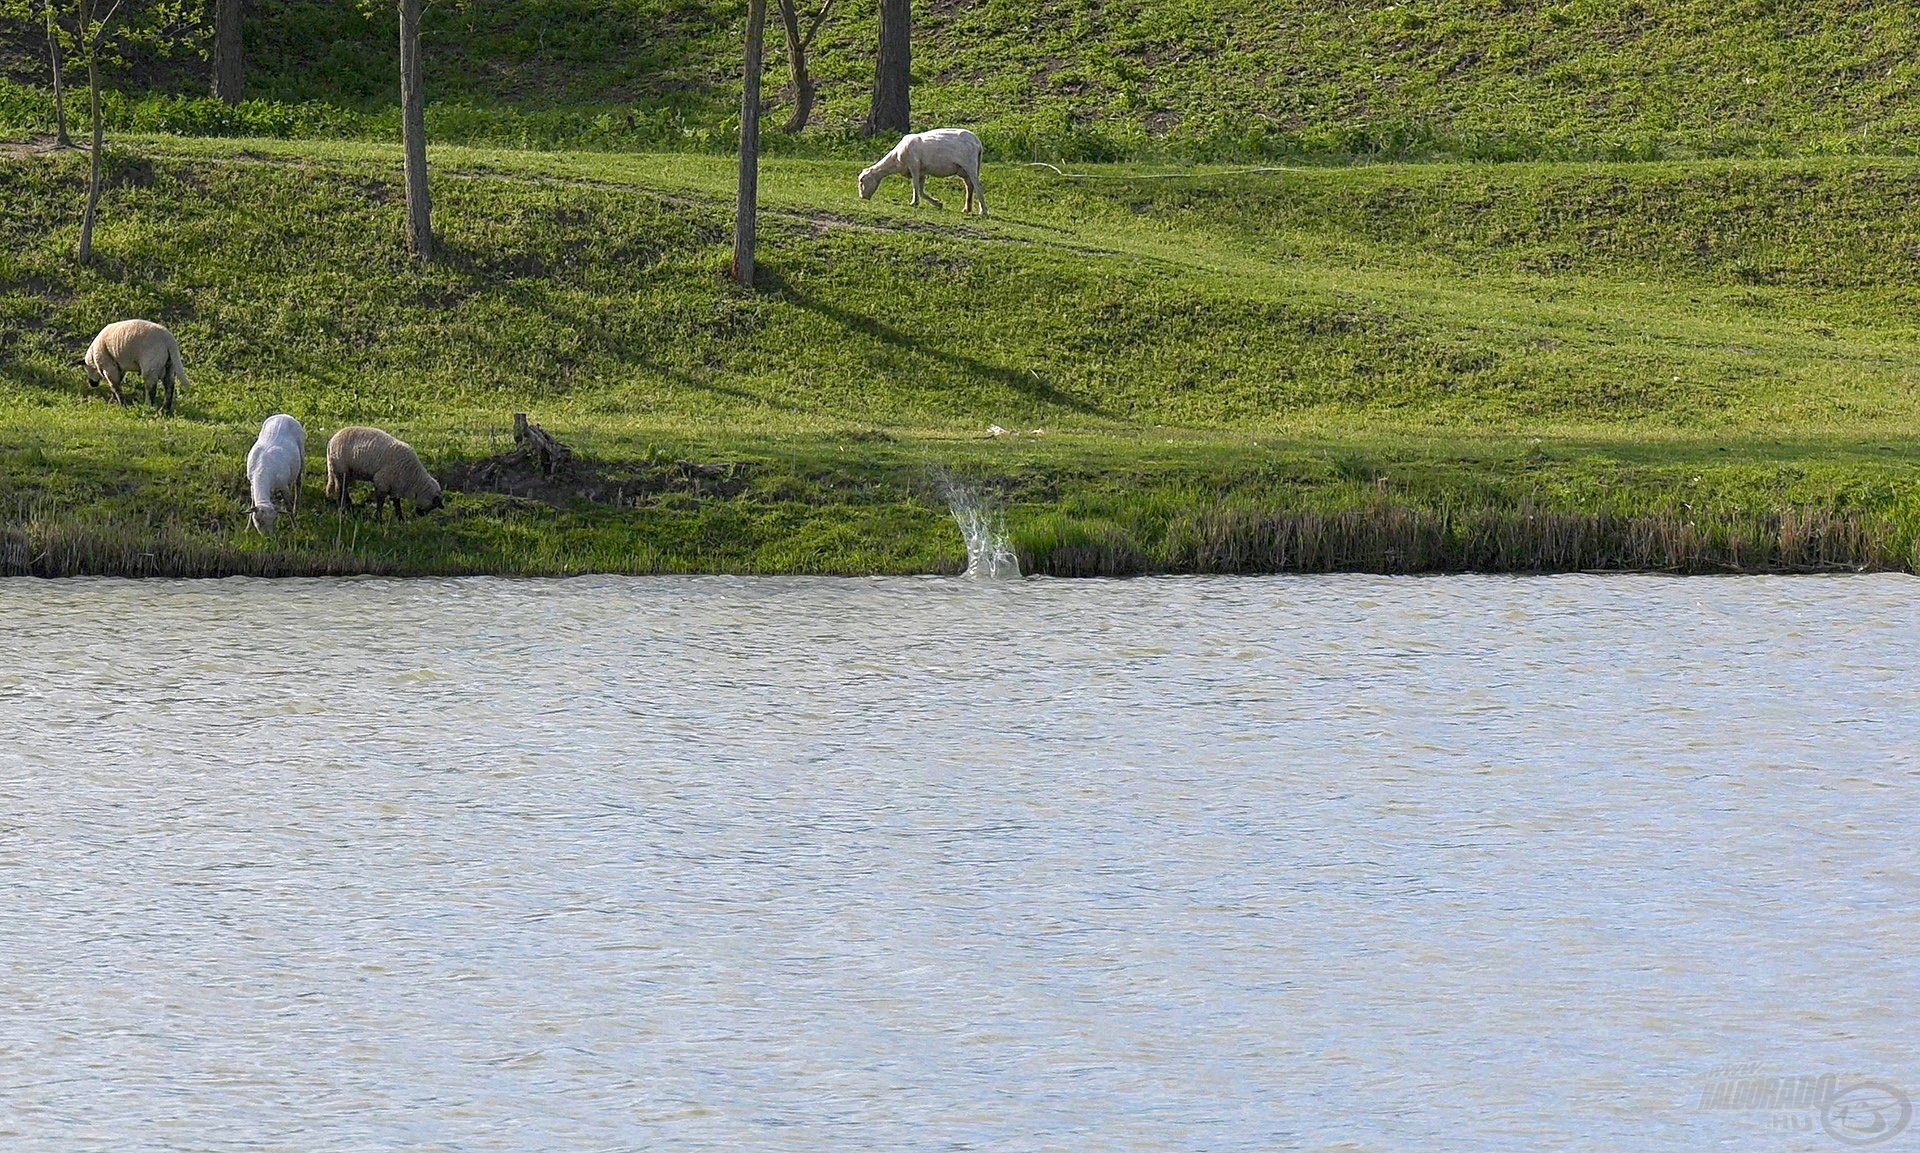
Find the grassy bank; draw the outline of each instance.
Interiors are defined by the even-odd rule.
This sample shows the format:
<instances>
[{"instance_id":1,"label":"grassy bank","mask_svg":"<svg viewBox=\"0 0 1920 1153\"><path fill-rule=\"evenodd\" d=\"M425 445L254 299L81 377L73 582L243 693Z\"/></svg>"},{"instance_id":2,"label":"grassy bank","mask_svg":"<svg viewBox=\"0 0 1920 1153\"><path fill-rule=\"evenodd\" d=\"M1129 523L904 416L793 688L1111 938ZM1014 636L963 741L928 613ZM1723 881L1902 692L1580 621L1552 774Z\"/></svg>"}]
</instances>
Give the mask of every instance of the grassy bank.
<instances>
[{"instance_id":1,"label":"grassy bank","mask_svg":"<svg viewBox=\"0 0 1920 1153\"><path fill-rule=\"evenodd\" d=\"M547 501L482 491L456 492L447 509L424 518L375 524L322 507L316 467L299 521L269 542L244 530L245 494L237 463L253 431L242 424L124 439L110 450L79 441L58 454L6 449L0 468L19 494L0 517L0 573L46 575L580 574L682 572L892 574L960 572L967 558L942 492L953 475L1002 515L1024 571L1064 576L1119 576L1146 573L1557 571L1617 570L1702 573L1912 570L1920 513L1908 495L1915 462L1886 453L1858 457L1813 446L1753 445L1739 456L1694 445L1455 443L1396 443L1382 438L1255 447L1187 436L1170 443L1103 434L1021 446L918 437L723 439L699 445L651 438L635 458L612 455L592 463L625 480L597 499ZM442 476L500 446L453 437L432 460ZM726 468L729 482L700 490L682 464ZM25 477L30 468L58 474L58 485Z\"/></svg>"},{"instance_id":2,"label":"grassy bank","mask_svg":"<svg viewBox=\"0 0 1920 1153\"><path fill-rule=\"evenodd\" d=\"M1082 180L1012 164L988 172L989 219L905 207L900 188L860 203L844 162L777 159L764 172L766 290L746 295L725 281L731 173L724 158L441 149L434 159L443 262L421 273L402 260L397 157L383 145L149 137L114 154L95 269L70 264L83 166L75 155L0 156L0 402L0 569L42 572L914 572L958 570L965 558L934 479L944 469L994 495L1029 570L1061 572L1646 568L1675 571L1913 567L1920 506L1915 503L1920 163L1887 159L1341 168L1244 174L1099 167ZM525 410L582 453L579 483L525 496L469 488L433 517L377 526L320 510L316 459L300 527L270 544L244 531L242 461L260 418L283 409L307 423L313 458L336 426L374 422L408 438L449 478L505 452L511 413ZM182 336L192 381L173 420L84 395L73 359L107 318L158 318Z\"/></svg>"},{"instance_id":3,"label":"grassy bank","mask_svg":"<svg viewBox=\"0 0 1920 1153\"><path fill-rule=\"evenodd\" d=\"M1591 0L1458 0L1442 3L1309 3L1304 0L1046 0L1019 4L994 1L916 4L914 58L916 123L974 126L999 159L1242 159L1323 156L1634 159L1911 152L1920 115L1920 30L1899 0L1595 2ZM727 150L735 130L744 1L691 5L672 0L504 0L489 4L428 6L425 45L432 133L439 141L516 147ZM235 111L206 100L205 63L191 56L136 60L116 75L128 94L111 105L115 123L145 132L396 137L393 7L314 0L261 0L248 6L249 104ZM874 7L844 7L824 29L811 68L822 87L814 131L793 147L851 155L873 73ZM30 22L0 29L0 124L39 128L48 121L41 32ZM778 45L770 53L770 92L786 82Z\"/></svg>"}]
</instances>

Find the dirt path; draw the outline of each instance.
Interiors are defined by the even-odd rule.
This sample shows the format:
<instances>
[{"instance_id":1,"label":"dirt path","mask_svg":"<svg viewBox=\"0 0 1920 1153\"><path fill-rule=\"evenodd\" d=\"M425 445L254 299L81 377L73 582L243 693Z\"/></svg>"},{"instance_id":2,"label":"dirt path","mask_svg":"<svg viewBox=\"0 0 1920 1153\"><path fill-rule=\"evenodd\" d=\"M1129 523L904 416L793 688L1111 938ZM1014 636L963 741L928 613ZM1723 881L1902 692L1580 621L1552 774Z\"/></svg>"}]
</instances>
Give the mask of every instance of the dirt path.
<instances>
[{"instance_id":1,"label":"dirt path","mask_svg":"<svg viewBox=\"0 0 1920 1153\"><path fill-rule=\"evenodd\" d=\"M36 156L47 155L64 150L53 135L40 135L18 140L0 140L0 158L11 159L21 159Z\"/></svg>"}]
</instances>

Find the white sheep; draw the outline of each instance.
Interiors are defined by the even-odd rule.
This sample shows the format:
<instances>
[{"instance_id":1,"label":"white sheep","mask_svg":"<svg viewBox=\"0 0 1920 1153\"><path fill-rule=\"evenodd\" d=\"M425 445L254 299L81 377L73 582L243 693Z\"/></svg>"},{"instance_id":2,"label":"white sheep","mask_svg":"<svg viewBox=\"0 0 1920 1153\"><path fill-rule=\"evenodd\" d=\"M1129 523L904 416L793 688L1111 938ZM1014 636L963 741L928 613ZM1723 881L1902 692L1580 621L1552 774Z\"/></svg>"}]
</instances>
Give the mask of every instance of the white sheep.
<instances>
[{"instance_id":1,"label":"white sheep","mask_svg":"<svg viewBox=\"0 0 1920 1153\"><path fill-rule=\"evenodd\" d=\"M351 508L350 485L363 479L373 484L375 519L383 517L386 500L392 499L397 517L405 519L403 500L412 502L419 514L443 507L442 486L427 472L412 447L381 430L368 427L347 427L336 432L328 443L326 493L344 511Z\"/></svg>"},{"instance_id":2,"label":"white sheep","mask_svg":"<svg viewBox=\"0 0 1920 1153\"><path fill-rule=\"evenodd\" d=\"M275 499L277 494L286 494L288 514L296 517L305 458L305 435L303 426L294 418L285 414L275 414L264 422L254 445L248 454L246 464L252 504L248 519L253 528L265 535L272 533L282 509Z\"/></svg>"},{"instance_id":3,"label":"white sheep","mask_svg":"<svg viewBox=\"0 0 1920 1153\"><path fill-rule=\"evenodd\" d=\"M910 178L912 186L911 205L918 207L923 194L937 207L943 207L940 201L924 192L924 179L929 176L942 177L957 176L966 184L967 198L963 213L972 209L977 201L980 217L987 214L979 178L982 145L975 134L965 129L938 129L906 136L882 159L859 174L860 199L869 199L888 175L903 174Z\"/></svg>"},{"instance_id":4,"label":"white sheep","mask_svg":"<svg viewBox=\"0 0 1920 1153\"><path fill-rule=\"evenodd\" d=\"M169 330L158 324L141 318L110 323L96 336L83 359L91 386L105 380L118 404L126 404L121 385L126 372L137 369L143 378L147 403L155 403L156 386L164 382L165 392L164 412L173 413L177 385L184 390L187 381L177 340Z\"/></svg>"}]
</instances>

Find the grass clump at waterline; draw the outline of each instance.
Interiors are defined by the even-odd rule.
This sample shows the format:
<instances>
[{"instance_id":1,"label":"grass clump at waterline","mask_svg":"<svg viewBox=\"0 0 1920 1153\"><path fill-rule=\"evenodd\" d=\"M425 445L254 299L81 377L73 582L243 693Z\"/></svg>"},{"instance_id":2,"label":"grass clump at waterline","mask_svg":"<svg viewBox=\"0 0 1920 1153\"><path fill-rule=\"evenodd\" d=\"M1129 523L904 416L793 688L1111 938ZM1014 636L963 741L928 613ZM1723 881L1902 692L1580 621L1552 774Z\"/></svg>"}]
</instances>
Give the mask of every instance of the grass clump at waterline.
<instances>
[{"instance_id":1,"label":"grass clump at waterline","mask_svg":"<svg viewBox=\"0 0 1920 1153\"><path fill-rule=\"evenodd\" d=\"M1085 182L1003 165L987 173L993 218L905 209L898 188L859 203L844 163L770 160L763 175L765 291L744 294L726 282L731 170L723 158L437 150L435 194L443 260L423 272L404 261L395 150L358 143L225 142L155 137L113 154L94 269L70 264L82 161L71 154L0 159L0 506L7 571L153 573L952 572L966 559L932 476L944 467L995 492L1026 570L1057 573L1633 568L1700 572L1914 566L1916 333L1908 298L1920 252L1905 204L1920 186L1920 165L1888 160L1374 168L1166 179L1124 168ZM318 467L327 434L348 423L375 423L411 441L442 478L470 478L441 514L378 526L321 508ZM173 420L86 396L74 358L104 321L134 315L160 320L181 336L192 381ZM289 411L308 425L310 472L301 524L270 542L246 531L242 463L260 419ZM490 491L482 464L505 450L511 413L525 412L576 447L595 483L531 495Z\"/></svg>"}]
</instances>

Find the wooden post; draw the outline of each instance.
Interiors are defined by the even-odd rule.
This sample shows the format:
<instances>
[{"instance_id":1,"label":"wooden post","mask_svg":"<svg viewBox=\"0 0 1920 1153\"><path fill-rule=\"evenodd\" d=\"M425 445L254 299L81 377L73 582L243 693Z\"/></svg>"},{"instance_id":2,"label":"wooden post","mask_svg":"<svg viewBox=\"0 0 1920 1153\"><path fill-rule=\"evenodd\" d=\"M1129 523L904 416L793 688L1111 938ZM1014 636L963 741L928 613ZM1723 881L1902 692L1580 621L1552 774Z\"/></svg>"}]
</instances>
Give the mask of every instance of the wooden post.
<instances>
[{"instance_id":1,"label":"wooden post","mask_svg":"<svg viewBox=\"0 0 1920 1153\"><path fill-rule=\"evenodd\" d=\"M62 62L54 12L51 0L43 0L46 4L45 13L52 77L52 92L55 106L56 122L56 143L63 148L73 148L67 121Z\"/></svg>"},{"instance_id":2,"label":"wooden post","mask_svg":"<svg viewBox=\"0 0 1920 1153\"><path fill-rule=\"evenodd\" d=\"M399 0L400 26L400 59L407 235L408 248L421 264L429 263L432 258L432 238L424 121L424 94L421 79L420 54L420 0Z\"/></svg>"},{"instance_id":3,"label":"wooden post","mask_svg":"<svg viewBox=\"0 0 1920 1153\"><path fill-rule=\"evenodd\" d=\"M89 180L77 255L78 262L83 265L90 262L92 253L92 237L102 190L102 164L103 132L98 71L99 46L96 40L88 52L88 71L91 121L91 148ZM87 17L82 26L91 26L92 9L90 4L86 10Z\"/></svg>"},{"instance_id":4,"label":"wooden post","mask_svg":"<svg viewBox=\"0 0 1920 1153\"><path fill-rule=\"evenodd\" d=\"M782 23L790 66L790 94L793 105L783 130L790 135L802 132L810 118L818 87L810 76L807 58L809 40L801 29L795 0L777 0L779 15ZM831 7L832 0L827 0L814 26L815 32Z\"/></svg>"},{"instance_id":5,"label":"wooden post","mask_svg":"<svg viewBox=\"0 0 1920 1153\"><path fill-rule=\"evenodd\" d=\"M751 288L754 283L757 212L757 168L766 0L750 0L743 82L738 192L734 241L733 278L741 286Z\"/></svg>"},{"instance_id":6,"label":"wooden post","mask_svg":"<svg viewBox=\"0 0 1920 1153\"><path fill-rule=\"evenodd\" d=\"M863 127L868 136L909 132L910 126L911 0L879 0L879 41L876 62L876 76L869 116Z\"/></svg>"},{"instance_id":7,"label":"wooden post","mask_svg":"<svg viewBox=\"0 0 1920 1153\"><path fill-rule=\"evenodd\" d=\"M213 57L212 96L229 105L237 105L243 97L244 67L243 42L243 0L216 0Z\"/></svg>"}]
</instances>

